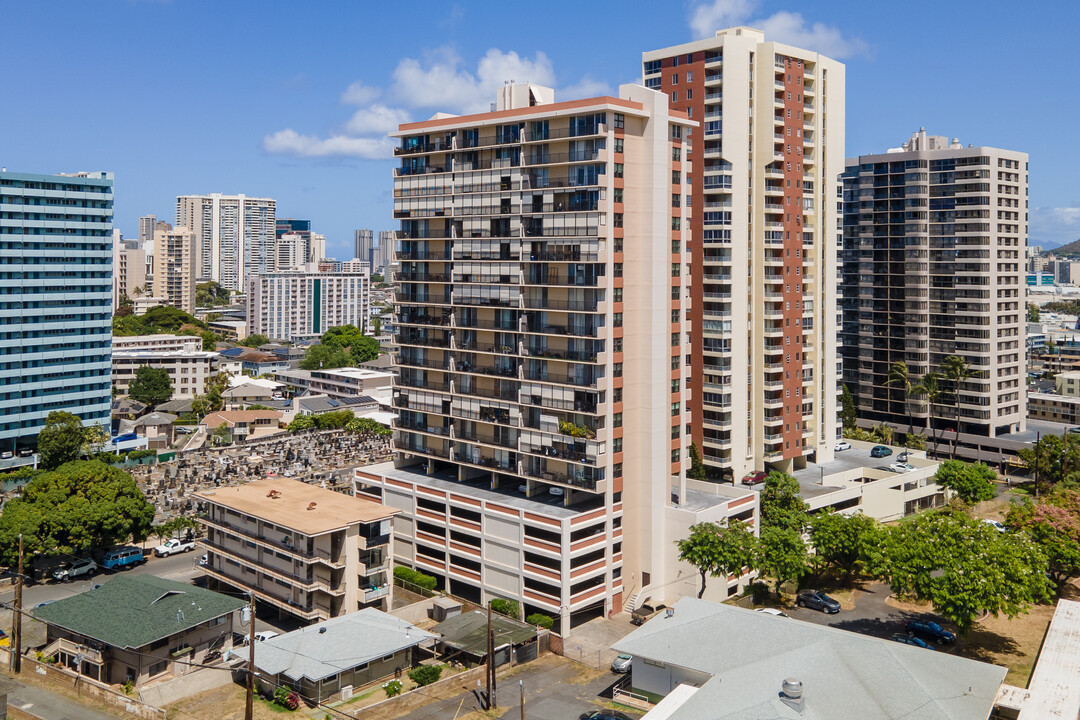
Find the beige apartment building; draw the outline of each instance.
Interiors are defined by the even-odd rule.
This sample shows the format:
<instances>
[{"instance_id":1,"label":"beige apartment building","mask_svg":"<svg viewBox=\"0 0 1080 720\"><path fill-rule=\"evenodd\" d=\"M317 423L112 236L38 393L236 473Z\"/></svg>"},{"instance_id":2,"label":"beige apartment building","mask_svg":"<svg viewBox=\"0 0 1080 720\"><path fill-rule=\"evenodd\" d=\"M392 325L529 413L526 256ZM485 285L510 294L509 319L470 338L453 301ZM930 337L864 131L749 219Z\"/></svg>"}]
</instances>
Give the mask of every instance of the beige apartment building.
<instances>
[{"instance_id":1,"label":"beige apartment building","mask_svg":"<svg viewBox=\"0 0 1080 720\"><path fill-rule=\"evenodd\" d=\"M396 255L401 270L394 276L397 356L395 462L357 470L356 489L403 511L395 522L397 559L437 577L442 588L482 603L496 596L519 601L526 612L552 614L563 628L618 610L634 598L661 598L681 581L673 543L698 519L757 518L754 492L686 481L684 439L690 431L686 394L689 371L686 317L691 210L688 131L697 124L669 108L667 96L635 85L622 85L618 96L556 102L549 87L508 84L501 89L493 112L400 125L394 183L395 215L401 222Z\"/></svg>"},{"instance_id":2,"label":"beige apartment building","mask_svg":"<svg viewBox=\"0 0 1080 720\"><path fill-rule=\"evenodd\" d=\"M195 236L196 274L198 281L214 280L230 290L244 292L248 273L270 273L276 268L276 201L272 199L215 193L207 195L177 196L176 225L190 228Z\"/></svg>"},{"instance_id":3,"label":"beige apartment building","mask_svg":"<svg viewBox=\"0 0 1080 720\"><path fill-rule=\"evenodd\" d=\"M953 354L966 359L974 375L961 384L958 428L951 397L933 411L935 427L988 438L1025 430L1027 413L1026 376L1026 276L1022 258L1027 241L1028 155L990 147L973 147L919 130L901 148L849 160L844 178L843 287L843 379L857 402L860 420L868 424L887 422L906 431L911 416L917 429L930 426L930 413L926 403L905 398L903 389L888 384L890 367L904 361L913 380L940 368L943 360ZM952 394L951 382L942 381L945 390Z\"/></svg>"},{"instance_id":4,"label":"beige apartment building","mask_svg":"<svg viewBox=\"0 0 1080 720\"><path fill-rule=\"evenodd\" d=\"M246 295L248 329L251 334L263 334L274 340L293 341L318 339L328 328L350 324L365 330L367 324L370 298L370 275L365 269L361 272L318 272L316 263L308 263L295 270L274 272L249 276Z\"/></svg>"},{"instance_id":5,"label":"beige apartment building","mask_svg":"<svg viewBox=\"0 0 1080 720\"><path fill-rule=\"evenodd\" d=\"M195 308L196 274L195 236L187 227L179 226L174 228L154 230L154 240L155 270L153 284L153 295L164 300L165 304L173 306L188 313L194 313Z\"/></svg>"},{"instance_id":6,"label":"beige apartment building","mask_svg":"<svg viewBox=\"0 0 1080 720\"><path fill-rule=\"evenodd\" d=\"M114 307L119 307L121 299L126 296L129 300L146 293L147 287L147 255L138 241L123 240L119 235L119 231L114 231L114 244L113 261L114 267L113 300Z\"/></svg>"},{"instance_id":7,"label":"beige apartment building","mask_svg":"<svg viewBox=\"0 0 1080 720\"><path fill-rule=\"evenodd\" d=\"M201 339L197 337L171 336L151 336L113 337L112 380L114 390L119 394L126 395L139 367L146 366L163 369L168 373L173 390L172 399L192 398L205 392L206 382L213 373L213 362L219 356L217 352L203 351Z\"/></svg>"},{"instance_id":8,"label":"beige apartment building","mask_svg":"<svg viewBox=\"0 0 1080 720\"><path fill-rule=\"evenodd\" d=\"M279 476L238 486L197 492L196 497L207 509L201 521L207 527L207 537L200 541L209 558L203 570L216 583L254 593L258 601L306 621L321 621L369 607L385 610L392 608L392 575L393 537L390 519L399 512L381 504Z\"/></svg>"},{"instance_id":9,"label":"beige apartment building","mask_svg":"<svg viewBox=\"0 0 1080 720\"><path fill-rule=\"evenodd\" d=\"M845 66L813 51L767 40L762 32L745 26L718 31L714 37L643 53L643 84L665 94L673 106L695 121L688 156L695 165L691 187L693 244L690 249L689 371L692 436L684 438L684 452L693 440L700 449L710 477L737 480L750 470L800 470L810 462L829 463L839 430L838 415L837 291L838 179L844 168Z\"/></svg>"}]
</instances>

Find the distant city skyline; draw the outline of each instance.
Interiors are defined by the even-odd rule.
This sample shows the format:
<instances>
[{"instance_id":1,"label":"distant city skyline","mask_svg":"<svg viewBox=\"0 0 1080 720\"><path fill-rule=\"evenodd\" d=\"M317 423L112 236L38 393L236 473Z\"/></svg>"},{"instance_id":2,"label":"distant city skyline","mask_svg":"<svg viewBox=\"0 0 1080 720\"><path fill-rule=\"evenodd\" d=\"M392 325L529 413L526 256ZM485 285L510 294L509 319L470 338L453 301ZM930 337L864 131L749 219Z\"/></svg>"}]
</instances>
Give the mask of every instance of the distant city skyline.
<instances>
[{"instance_id":1,"label":"distant city skyline","mask_svg":"<svg viewBox=\"0 0 1080 720\"><path fill-rule=\"evenodd\" d=\"M19 100L19 112L0 117L0 129L10 141L0 152L0 164L13 172L44 173L103 170L115 173L115 226L128 238L138 237L140 215L172 219L177 195L220 193L277 198L280 216L310 218L313 230L326 235L327 253L344 260L351 256L355 228L393 229L391 186L393 161L386 133L402 121L426 119L437 109L459 112L486 109L495 88L508 79L554 85L559 100L610 93L622 82L640 82L640 49L679 44L731 25L756 25L778 39L843 60L847 68L847 158L895 147L920 128L970 144L1010 148L1030 154L1030 243L1050 247L1080 238L1080 192L1075 181L1080 150L1060 139L1056 124L1080 113L1080 99L1052 83L1050 68L1068 67L1072 30L1080 25L1080 9L1074 4L936 3L920 0L902 5L840 1L791 3L742 0L687 2L674 9L636 2L613 16L601 7L576 7L574 23L559 22L557 7L547 22L529 9L483 3L419 4L431 33L397 33L402 20L395 6L330 3L299 8L281 3L146 2L141 0L95 5L63 0L47 4L13 4L4 8L9 29L7 94ZM290 41L317 41L320 52L290 53L264 39L287 28ZM163 28L190 41L189 52L178 54L145 27ZM142 100L149 92L171 104L167 114ZM93 62L87 62L88 37L93 39Z\"/></svg>"}]
</instances>

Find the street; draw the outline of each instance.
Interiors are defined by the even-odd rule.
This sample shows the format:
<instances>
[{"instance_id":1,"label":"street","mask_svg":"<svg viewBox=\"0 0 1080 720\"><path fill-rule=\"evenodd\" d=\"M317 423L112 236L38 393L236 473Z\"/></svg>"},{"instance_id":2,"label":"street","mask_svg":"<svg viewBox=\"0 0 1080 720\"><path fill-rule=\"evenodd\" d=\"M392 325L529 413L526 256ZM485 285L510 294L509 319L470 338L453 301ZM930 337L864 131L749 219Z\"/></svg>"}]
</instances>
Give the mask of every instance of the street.
<instances>
[{"instance_id":1,"label":"street","mask_svg":"<svg viewBox=\"0 0 1080 720\"><path fill-rule=\"evenodd\" d=\"M202 553L197 550L166 558L149 557L147 562L132 569L117 571L126 574L153 574L160 577L181 582L191 582L198 574L197 562ZM115 573L102 569L93 578L67 583L48 582L23 587L23 607L29 609L40 603L56 601L90 589L94 585L108 580ZM0 604L9 605L13 602L15 593L14 585L5 583L0 592Z\"/></svg>"}]
</instances>

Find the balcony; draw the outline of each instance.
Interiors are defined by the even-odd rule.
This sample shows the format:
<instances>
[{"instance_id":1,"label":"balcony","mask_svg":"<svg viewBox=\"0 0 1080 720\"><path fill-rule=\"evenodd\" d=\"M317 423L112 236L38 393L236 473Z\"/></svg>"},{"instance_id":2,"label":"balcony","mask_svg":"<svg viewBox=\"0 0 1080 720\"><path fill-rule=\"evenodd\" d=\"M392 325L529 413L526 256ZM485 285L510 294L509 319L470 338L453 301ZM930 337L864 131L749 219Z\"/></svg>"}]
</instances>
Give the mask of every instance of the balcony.
<instances>
[{"instance_id":1,"label":"balcony","mask_svg":"<svg viewBox=\"0 0 1080 720\"><path fill-rule=\"evenodd\" d=\"M361 550L366 550L378 548L389 544L389 534L379 534L377 535L368 536L362 535L358 536L358 548Z\"/></svg>"},{"instance_id":2,"label":"balcony","mask_svg":"<svg viewBox=\"0 0 1080 720\"><path fill-rule=\"evenodd\" d=\"M345 560L340 552L332 555L327 551L316 547L309 553L305 553L291 543L273 540L263 535L254 535L250 529L221 520L206 518L200 518L200 522L209 527L214 528L228 535L234 535L279 553L284 553L305 562L319 562L339 569L345 567Z\"/></svg>"},{"instance_id":3,"label":"balcony","mask_svg":"<svg viewBox=\"0 0 1080 720\"><path fill-rule=\"evenodd\" d=\"M327 620L331 617L328 609L310 604L304 605L294 601L284 599L268 593L260 588L255 588L239 580L208 566L204 566L200 569L207 575L228 585L252 592L258 600L282 609L291 614L306 620L316 621Z\"/></svg>"},{"instance_id":4,"label":"balcony","mask_svg":"<svg viewBox=\"0 0 1080 720\"><path fill-rule=\"evenodd\" d=\"M332 582L315 577L310 577L298 575L274 568L266 564L253 560L244 554L219 543L204 539L199 541L198 545L218 555L230 558L235 562L267 577L284 581L307 592L321 591L333 595L343 595L345 591L342 583L338 582L336 586ZM237 581L243 581L242 575Z\"/></svg>"},{"instance_id":5,"label":"balcony","mask_svg":"<svg viewBox=\"0 0 1080 720\"><path fill-rule=\"evenodd\" d=\"M372 589L365 589L363 592L363 601L366 603L372 602L381 598L389 596L389 585L384 585L384 586Z\"/></svg>"}]
</instances>

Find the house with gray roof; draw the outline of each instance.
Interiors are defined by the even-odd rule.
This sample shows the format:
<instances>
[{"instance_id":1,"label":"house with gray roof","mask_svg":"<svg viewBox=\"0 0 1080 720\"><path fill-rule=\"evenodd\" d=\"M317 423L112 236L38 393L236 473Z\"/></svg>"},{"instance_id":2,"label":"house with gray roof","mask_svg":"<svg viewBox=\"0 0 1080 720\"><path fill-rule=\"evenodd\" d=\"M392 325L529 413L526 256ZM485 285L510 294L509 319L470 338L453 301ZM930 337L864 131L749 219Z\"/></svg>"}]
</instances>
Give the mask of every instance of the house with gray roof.
<instances>
[{"instance_id":1,"label":"house with gray roof","mask_svg":"<svg viewBox=\"0 0 1080 720\"><path fill-rule=\"evenodd\" d=\"M44 656L56 658L59 664L100 682L115 684L130 682L137 688L147 682L188 674L202 665L217 662L231 648L236 611L248 604L245 600L186 584L145 574L141 575L118 575L91 590L35 608L32 614L47 626L47 644L43 650Z\"/></svg>"},{"instance_id":2,"label":"house with gray roof","mask_svg":"<svg viewBox=\"0 0 1080 720\"><path fill-rule=\"evenodd\" d=\"M618 652L632 655L632 692L657 703L642 720L760 720L832 720L839 718L874 720L986 720L995 706L995 698L1007 672L1006 668L838 629L693 598L682 598L668 613L658 615L612 646Z\"/></svg>"},{"instance_id":3,"label":"house with gray roof","mask_svg":"<svg viewBox=\"0 0 1080 720\"><path fill-rule=\"evenodd\" d=\"M347 687L358 688L407 671L419 663L423 653L416 648L432 646L437 636L420 629L408 622L373 608L366 608L257 643L255 653L255 665L258 672L257 680L263 692L273 693L274 688L281 686L290 687L307 699L322 703L340 699L342 689Z\"/></svg>"}]
</instances>

